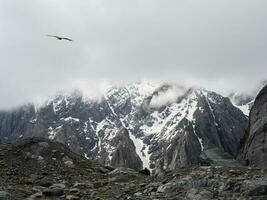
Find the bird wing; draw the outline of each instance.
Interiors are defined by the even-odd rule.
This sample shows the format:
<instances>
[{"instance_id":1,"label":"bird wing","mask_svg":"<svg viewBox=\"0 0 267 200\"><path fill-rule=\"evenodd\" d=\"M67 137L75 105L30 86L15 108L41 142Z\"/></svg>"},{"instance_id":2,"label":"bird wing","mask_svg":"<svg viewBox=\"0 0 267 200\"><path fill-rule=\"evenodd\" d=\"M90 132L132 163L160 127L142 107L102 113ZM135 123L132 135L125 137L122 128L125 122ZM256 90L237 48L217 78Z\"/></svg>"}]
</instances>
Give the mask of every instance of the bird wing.
<instances>
[{"instance_id":1,"label":"bird wing","mask_svg":"<svg viewBox=\"0 0 267 200\"><path fill-rule=\"evenodd\" d=\"M46 35L49 37L54 37L58 39L61 37L54 35Z\"/></svg>"},{"instance_id":2,"label":"bird wing","mask_svg":"<svg viewBox=\"0 0 267 200\"><path fill-rule=\"evenodd\" d=\"M69 41L73 41L73 40L69 38L63 37L62 39L68 40Z\"/></svg>"}]
</instances>

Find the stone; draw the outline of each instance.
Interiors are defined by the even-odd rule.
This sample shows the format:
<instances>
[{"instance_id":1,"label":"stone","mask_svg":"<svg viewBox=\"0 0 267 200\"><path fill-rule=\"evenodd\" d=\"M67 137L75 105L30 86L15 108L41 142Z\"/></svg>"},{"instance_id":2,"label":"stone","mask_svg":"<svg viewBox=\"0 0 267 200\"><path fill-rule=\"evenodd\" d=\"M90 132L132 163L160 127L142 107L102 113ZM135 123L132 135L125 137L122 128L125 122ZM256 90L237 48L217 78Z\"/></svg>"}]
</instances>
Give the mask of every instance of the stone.
<instances>
[{"instance_id":1,"label":"stone","mask_svg":"<svg viewBox=\"0 0 267 200\"><path fill-rule=\"evenodd\" d=\"M249 181L247 182L248 184L248 195L251 196L260 196L267 195L267 181Z\"/></svg>"},{"instance_id":2,"label":"stone","mask_svg":"<svg viewBox=\"0 0 267 200\"><path fill-rule=\"evenodd\" d=\"M110 170L106 168L100 167L99 166L99 171L102 173L106 173L110 172Z\"/></svg>"},{"instance_id":3,"label":"stone","mask_svg":"<svg viewBox=\"0 0 267 200\"><path fill-rule=\"evenodd\" d=\"M29 197L30 198L34 199L37 198L41 198L43 196L41 192L38 192L34 194Z\"/></svg>"},{"instance_id":4,"label":"stone","mask_svg":"<svg viewBox=\"0 0 267 200\"><path fill-rule=\"evenodd\" d=\"M51 186L52 184L52 180L48 178L44 177L44 178L40 180L40 183L39 181L40 186L47 187Z\"/></svg>"},{"instance_id":5,"label":"stone","mask_svg":"<svg viewBox=\"0 0 267 200\"><path fill-rule=\"evenodd\" d=\"M42 161L44 158L43 157L39 155L37 158L38 161Z\"/></svg>"},{"instance_id":6,"label":"stone","mask_svg":"<svg viewBox=\"0 0 267 200\"><path fill-rule=\"evenodd\" d=\"M141 196L143 194L140 192L138 192L133 194L136 196Z\"/></svg>"},{"instance_id":7,"label":"stone","mask_svg":"<svg viewBox=\"0 0 267 200\"><path fill-rule=\"evenodd\" d=\"M65 160L64 164L71 168L72 168L74 167L74 163L70 160L66 161Z\"/></svg>"},{"instance_id":8,"label":"stone","mask_svg":"<svg viewBox=\"0 0 267 200\"><path fill-rule=\"evenodd\" d=\"M201 194L199 194L197 189L196 188L192 188L187 192L186 196L188 200L202 200L203 198Z\"/></svg>"},{"instance_id":9,"label":"stone","mask_svg":"<svg viewBox=\"0 0 267 200\"><path fill-rule=\"evenodd\" d=\"M46 142L40 142L37 144L41 147L45 148L49 148L51 146Z\"/></svg>"},{"instance_id":10,"label":"stone","mask_svg":"<svg viewBox=\"0 0 267 200\"><path fill-rule=\"evenodd\" d=\"M70 191L70 193L75 194L81 193L79 192L81 191L77 188L71 188Z\"/></svg>"},{"instance_id":11,"label":"stone","mask_svg":"<svg viewBox=\"0 0 267 200\"><path fill-rule=\"evenodd\" d=\"M66 198L66 200L78 200L79 198L79 197L72 195L67 195Z\"/></svg>"},{"instance_id":12,"label":"stone","mask_svg":"<svg viewBox=\"0 0 267 200\"><path fill-rule=\"evenodd\" d=\"M97 193L95 192L97 191L92 191L90 195L91 198L95 197Z\"/></svg>"},{"instance_id":13,"label":"stone","mask_svg":"<svg viewBox=\"0 0 267 200\"><path fill-rule=\"evenodd\" d=\"M104 167L109 170L110 171L111 171L115 170L115 168L111 166L107 165Z\"/></svg>"},{"instance_id":14,"label":"stone","mask_svg":"<svg viewBox=\"0 0 267 200\"><path fill-rule=\"evenodd\" d=\"M11 194L5 191L0 191L0 200L12 200L12 198Z\"/></svg>"},{"instance_id":15,"label":"stone","mask_svg":"<svg viewBox=\"0 0 267 200\"><path fill-rule=\"evenodd\" d=\"M45 188L46 190L46 187L40 186L35 186L31 189L33 192L37 192L35 193L42 192ZM49 184L49 186L50 186L50 185Z\"/></svg>"},{"instance_id":16,"label":"stone","mask_svg":"<svg viewBox=\"0 0 267 200\"><path fill-rule=\"evenodd\" d=\"M62 159L65 165L66 165L71 168L75 167L74 166L74 163L73 162L68 156L64 156Z\"/></svg>"},{"instance_id":17,"label":"stone","mask_svg":"<svg viewBox=\"0 0 267 200\"><path fill-rule=\"evenodd\" d=\"M52 185L47 189L44 190L42 194L46 196L60 196L64 194L65 185L63 184L54 184Z\"/></svg>"},{"instance_id":18,"label":"stone","mask_svg":"<svg viewBox=\"0 0 267 200\"><path fill-rule=\"evenodd\" d=\"M80 189L88 187L87 186L87 184L85 183L76 182L73 186L75 188L80 188Z\"/></svg>"},{"instance_id":19,"label":"stone","mask_svg":"<svg viewBox=\"0 0 267 200\"><path fill-rule=\"evenodd\" d=\"M145 168L145 169L139 171L139 173L150 176L151 173L149 169Z\"/></svg>"}]
</instances>

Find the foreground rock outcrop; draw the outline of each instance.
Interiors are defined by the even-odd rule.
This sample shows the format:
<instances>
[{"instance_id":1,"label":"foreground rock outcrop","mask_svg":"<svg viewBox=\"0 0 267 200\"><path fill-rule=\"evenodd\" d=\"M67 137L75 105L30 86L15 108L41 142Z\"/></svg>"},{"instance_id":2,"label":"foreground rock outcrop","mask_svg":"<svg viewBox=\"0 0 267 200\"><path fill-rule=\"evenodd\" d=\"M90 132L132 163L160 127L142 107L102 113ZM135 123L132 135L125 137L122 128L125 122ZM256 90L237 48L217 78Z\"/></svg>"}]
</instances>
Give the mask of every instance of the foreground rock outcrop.
<instances>
[{"instance_id":1,"label":"foreground rock outcrop","mask_svg":"<svg viewBox=\"0 0 267 200\"><path fill-rule=\"evenodd\" d=\"M138 182L134 184L131 183L142 179L142 185L150 177L129 169L126 174L121 170L108 167L101 167L98 163L86 159L80 155L71 151L63 144L45 139L35 138L30 138L14 144L10 144L0 145L0 199L36 199L52 197L55 199L94 199L112 196L120 195L123 191L131 188L140 187ZM125 183L130 184L126 187L122 187Z\"/></svg>"},{"instance_id":2,"label":"foreground rock outcrop","mask_svg":"<svg viewBox=\"0 0 267 200\"><path fill-rule=\"evenodd\" d=\"M249 121L249 129L243 140L243 146L239 155L239 159L243 164L255 167L267 168L267 84L260 92L257 96L255 100L254 104L250 112Z\"/></svg>"},{"instance_id":3,"label":"foreground rock outcrop","mask_svg":"<svg viewBox=\"0 0 267 200\"><path fill-rule=\"evenodd\" d=\"M122 168L102 167L97 163L86 159L79 155L72 152L64 145L57 142L52 142L48 140L35 138L31 138L15 144L10 144L0 145L0 199L26 199L30 200L37 199L60 199L73 200L78 199L85 200L89 199L96 200L123 200L127 199L132 200L154 200L158 199L171 200L182 200L186 199L191 200L220 200L224 199L231 200L263 200L267 198L267 170L263 170L244 167L201 166L189 168L182 168L172 171L166 171L158 176L153 176L143 175L148 173L140 173L130 169Z\"/></svg>"}]
</instances>

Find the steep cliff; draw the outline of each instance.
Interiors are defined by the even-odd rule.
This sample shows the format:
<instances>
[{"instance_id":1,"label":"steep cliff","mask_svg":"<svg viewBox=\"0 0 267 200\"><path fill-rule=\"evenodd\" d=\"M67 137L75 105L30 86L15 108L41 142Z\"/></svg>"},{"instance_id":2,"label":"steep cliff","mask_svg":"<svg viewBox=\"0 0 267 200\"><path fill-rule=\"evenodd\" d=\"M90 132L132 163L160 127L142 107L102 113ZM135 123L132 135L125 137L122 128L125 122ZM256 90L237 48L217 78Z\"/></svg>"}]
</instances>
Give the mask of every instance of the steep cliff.
<instances>
[{"instance_id":1,"label":"steep cliff","mask_svg":"<svg viewBox=\"0 0 267 200\"><path fill-rule=\"evenodd\" d=\"M254 104L250 112L249 121L249 129L243 140L243 146L239 155L238 158L243 164L255 167L267 168L267 84L260 92L257 96L255 100Z\"/></svg>"}]
</instances>

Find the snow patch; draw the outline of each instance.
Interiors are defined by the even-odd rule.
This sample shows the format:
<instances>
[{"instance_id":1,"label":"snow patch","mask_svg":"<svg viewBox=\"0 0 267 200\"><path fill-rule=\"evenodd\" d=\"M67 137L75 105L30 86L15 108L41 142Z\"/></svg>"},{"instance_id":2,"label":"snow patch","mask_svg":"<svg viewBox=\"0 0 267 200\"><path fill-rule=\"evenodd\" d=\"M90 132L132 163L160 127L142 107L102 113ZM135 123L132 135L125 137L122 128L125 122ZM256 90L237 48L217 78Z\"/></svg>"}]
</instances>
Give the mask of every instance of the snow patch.
<instances>
[{"instance_id":1,"label":"snow patch","mask_svg":"<svg viewBox=\"0 0 267 200\"><path fill-rule=\"evenodd\" d=\"M195 131L195 126L193 123L193 131L198 140L201 147L201 153L204 149L203 139L198 136Z\"/></svg>"},{"instance_id":2,"label":"snow patch","mask_svg":"<svg viewBox=\"0 0 267 200\"><path fill-rule=\"evenodd\" d=\"M130 84L126 87L130 94L131 98L132 105L136 107L141 105L145 98L151 95L159 86L159 84L148 81L141 81L141 82L133 84Z\"/></svg>"},{"instance_id":3,"label":"snow patch","mask_svg":"<svg viewBox=\"0 0 267 200\"><path fill-rule=\"evenodd\" d=\"M139 156L143 164L143 168L147 168L147 169L151 170L150 167L150 154L149 156L148 151L149 147L143 143L143 142L140 138L136 138L129 130L129 134L130 138L133 142L135 146L137 155Z\"/></svg>"},{"instance_id":4,"label":"snow patch","mask_svg":"<svg viewBox=\"0 0 267 200\"><path fill-rule=\"evenodd\" d=\"M55 138L56 134L56 132L54 132L53 128L50 126L48 129L48 138L52 140Z\"/></svg>"},{"instance_id":5,"label":"snow patch","mask_svg":"<svg viewBox=\"0 0 267 200\"><path fill-rule=\"evenodd\" d=\"M30 123L36 123L37 119L36 118L31 120L30 119Z\"/></svg>"},{"instance_id":6,"label":"snow patch","mask_svg":"<svg viewBox=\"0 0 267 200\"><path fill-rule=\"evenodd\" d=\"M88 155L85 153L84 152L84 157L87 159L89 159Z\"/></svg>"},{"instance_id":7,"label":"snow patch","mask_svg":"<svg viewBox=\"0 0 267 200\"><path fill-rule=\"evenodd\" d=\"M213 101L215 100L212 100L212 99L208 97L208 95L207 91L203 91L203 94L205 98L208 105L210 111L212 115L215 125L216 126L218 126L218 122L217 124L216 119L214 113L214 112L211 106L210 101L214 103L217 103Z\"/></svg>"},{"instance_id":8,"label":"snow patch","mask_svg":"<svg viewBox=\"0 0 267 200\"><path fill-rule=\"evenodd\" d=\"M169 105L160 113L158 111L154 111L151 115L152 119L151 118L152 124L151 126L147 126L146 124L142 125L140 128L146 136L147 135L154 135L158 137L162 137L165 139L170 139L176 135L177 131L175 131L175 127L179 124L182 119L186 118L190 121L194 121L194 117L193 116L195 112L197 109L198 100L196 99L198 98L195 92L196 91L192 91L188 96L182 99L181 102L177 103L176 102Z\"/></svg>"},{"instance_id":9,"label":"snow patch","mask_svg":"<svg viewBox=\"0 0 267 200\"><path fill-rule=\"evenodd\" d=\"M77 122L81 121L77 118L69 117L65 118L62 119L65 121L73 121Z\"/></svg>"}]
</instances>

